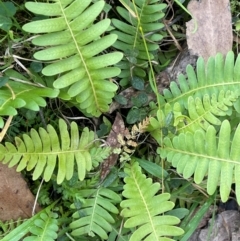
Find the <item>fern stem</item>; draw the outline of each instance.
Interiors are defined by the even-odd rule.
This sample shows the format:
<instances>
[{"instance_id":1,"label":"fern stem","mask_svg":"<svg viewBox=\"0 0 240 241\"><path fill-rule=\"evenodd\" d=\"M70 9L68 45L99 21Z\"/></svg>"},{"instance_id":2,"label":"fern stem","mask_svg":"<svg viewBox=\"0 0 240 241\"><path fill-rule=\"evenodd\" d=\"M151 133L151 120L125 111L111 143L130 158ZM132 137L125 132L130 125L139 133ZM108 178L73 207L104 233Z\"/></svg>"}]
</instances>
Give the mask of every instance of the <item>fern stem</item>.
<instances>
[{"instance_id":1,"label":"fern stem","mask_svg":"<svg viewBox=\"0 0 240 241\"><path fill-rule=\"evenodd\" d=\"M32 210L32 216L36 215L35 214L35 211L37 203L37 202L41 188L44 181L44 179L42 179L38 188L37 193L35 198L34 203Z\"/></svg>"},{"instance_id":2,"label":"fern stem","mask_svg":"<svg viewBox=\"0 0 240 241\"><path fill-rule=\"evenodd\" d=\"M149 78L150 84L153 90L156 95L159 111L160 109L160 101L158 93L158 90L155 77L154 72L152 65L151 60L148 49L145 38L141 24L141 23L136 7L135 0L133 0L133 3L136 16L138 23L137 29L139 29L141 34L146 52L150 68L150 72L152 76L152 78Z\"/></svg>"}]
</instances>

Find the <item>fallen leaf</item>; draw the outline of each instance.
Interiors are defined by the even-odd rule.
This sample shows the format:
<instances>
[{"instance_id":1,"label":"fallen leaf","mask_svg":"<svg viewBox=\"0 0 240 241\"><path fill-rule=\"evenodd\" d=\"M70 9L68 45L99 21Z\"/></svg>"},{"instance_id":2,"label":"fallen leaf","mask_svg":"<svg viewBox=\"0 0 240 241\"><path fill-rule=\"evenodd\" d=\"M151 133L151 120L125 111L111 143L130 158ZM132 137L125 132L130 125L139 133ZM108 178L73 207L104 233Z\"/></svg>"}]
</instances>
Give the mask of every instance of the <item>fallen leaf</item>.
<instances>
[{"instance_id":1,"label":"fallen leaf","mask_svg":"<svg viewBox=\"0 0 240 241\"><path fill-rule=\"evenodd\" d=\"M191 54L201 56L206 60L211 56L215 56L217 53L221 53L224 55L226 55L228 51L232 50L233 35L232 32L232 19L230 9L230 5L229 0L192 0L188 5L188 9L192 15L193 19L187 23L187 43ZM197 28L195 31L195 26Z\"/></svg>"},{"instance_id":2,"label":"fallen leaf","mask_svg":"<svg viewBox=\"0 0 240 241\"><path fill-rule=\"evenodd\" d=\"M32 216L32 212L35 198L28 188L26 181L22 178L21 173L16 172L15 168L10 168L6 165L0 163L0 220L3 221L12 220L10 219L16 220L19 218L28 218ZM37 204L35 212L39 211L41 209Z\"/></svg>"},{"instance_id":3,"label":"fallen leaf","mask_svg":"<svg viewBox=\"0 0 240 241\"><path fill-rule=\"evenodd\" d=\"M129 132L127 128L125 128L124 122L120 114L121 113L117 113L116 117L112 126L112 130L110 132L106 141L107 145L113 148L120 148L121 146L121 145L118 141L118 137L119 133L121 136L125 136L130 133ZM112 153L102 164L101 169L101 175L100 173L101 180L104 180L106 176L107 176L111 169L116 163L119 156L120 155Z\"/></svg>"}]
</instances>

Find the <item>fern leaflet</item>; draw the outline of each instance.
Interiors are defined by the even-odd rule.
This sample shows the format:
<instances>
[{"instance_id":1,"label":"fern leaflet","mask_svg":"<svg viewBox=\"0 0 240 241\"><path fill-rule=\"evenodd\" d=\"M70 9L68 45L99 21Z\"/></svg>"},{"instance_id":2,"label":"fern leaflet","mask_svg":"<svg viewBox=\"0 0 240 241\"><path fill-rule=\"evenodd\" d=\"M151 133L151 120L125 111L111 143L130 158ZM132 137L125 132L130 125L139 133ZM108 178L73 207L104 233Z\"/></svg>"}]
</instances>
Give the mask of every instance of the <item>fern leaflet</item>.
<instances>
[{"instance_id":1,"label":"fern leaflet","mask_svg":"<svg viewBox=\"0 0 240 241\"><path fill-rule=\"evenodd\" d=\"M45 97L54 98L58 96L59 92L58 90L51 89L49 88L37 87L33 85L18 82L10 81L10 79L7 83L9 87L5 86L1 87L0 92L0 127L4 126L3 125L3 121L1 116L7 115L10 116L14 116L18 114L17 109L20 108L24 108L22 107L35 111L39 111L39 107L43 107L46 106L46 102L44 98Z\"/></svg>"}]
</instances>

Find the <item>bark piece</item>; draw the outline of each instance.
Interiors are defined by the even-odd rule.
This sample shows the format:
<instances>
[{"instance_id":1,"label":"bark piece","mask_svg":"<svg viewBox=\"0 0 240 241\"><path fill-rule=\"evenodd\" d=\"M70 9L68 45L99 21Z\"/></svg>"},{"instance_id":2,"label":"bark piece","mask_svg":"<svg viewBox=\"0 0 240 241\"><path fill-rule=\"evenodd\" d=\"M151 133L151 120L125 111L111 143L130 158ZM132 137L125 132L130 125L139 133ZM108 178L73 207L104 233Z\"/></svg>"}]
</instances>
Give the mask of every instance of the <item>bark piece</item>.
<instances>
[{"instance_id":1,"label":"bark piece","mask_svg":"<svg viewBox=\"0 0 240 241\"><path fill-rule=\"evenodd\" d=\"M16 220L21 217L22 218L28 218L32 216L32 211L35 199L35 198L30 191L24 179L22 178L21 173L16 172L15 168L10 168L6 165L0 163L0 220L3 221L12 220L10 219ZM36 212L40 210L40 208L37 204Z\"/></svg>"},{"instance_id":2,"label":"bark piece","mask_svg":"<svg viewBox=\"0 0 240 241\"><path fill-rule=\"evenodd\" d=\"M240 239L240 228L239 230L240 222L240 215L239 211L233 210L228 210L223 212L216 215L214 219L213 218L208 221L208 225L203 229L197 229L194 234L190 237L188 241L207 241L205 240L214 241L239 241Z\"/></svg>"},{"instance_id":3,"label":"bark piece","mask_svg":"<svg viewBox=\"0 0 240 241\"><path fill-rule=\"evenodd\" d=\"M229 0L192 0L188 5L188 9L191 13L194 19L193 19L187 23L187 43L191 54L201 56L206 60L211 56L214 56L218 53L223 53L221 54L226 55L228 51L232 50L233 35L232 32L232 19L230 9L230 5ZM197 28L194 33L195 25L194 18L196 20Z\"/></svg>"}]
</instances>

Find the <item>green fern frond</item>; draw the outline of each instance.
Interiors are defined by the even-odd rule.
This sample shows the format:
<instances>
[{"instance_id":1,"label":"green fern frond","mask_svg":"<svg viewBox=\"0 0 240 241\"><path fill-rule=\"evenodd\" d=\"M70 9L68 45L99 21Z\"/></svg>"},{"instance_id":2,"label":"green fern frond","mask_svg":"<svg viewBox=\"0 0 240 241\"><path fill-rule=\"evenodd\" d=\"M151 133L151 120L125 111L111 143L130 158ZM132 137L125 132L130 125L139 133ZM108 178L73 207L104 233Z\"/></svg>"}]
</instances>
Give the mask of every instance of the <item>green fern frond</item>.
<instances>
[{"instance_id":1,"label":"green fern frond","mask_svg":"<svg viewBox=\"0 0 240 241\"><path fill-rule=\"evenodd\" d=\"M167 5L163 3L159 3L155 1L141 0L136 0L134 1L128 1L128 6L135 15L134 16L127 10L121 7L117 7L117 10L120 15L127 23L124 22L117 19L112 20L113 24L116 29L112 32L117 35L118 39L113 46L118 49L125 53L125 58L117 65L122 69L122 73L118 76L124 79L124 78L128 78L131 76L136 76L143 77L147 75L144 69L146 69L148 65L148 58L147 51L149 52L150 58L152 61L154 58L153 52L160 48L159 47L157 41L160 41L163 37L159 32L162 27L164 26L161 20L164 16L163 10L165 9ZM141 34L140 29L141 27L146 39L147 46L148 50L145 49L144 43Z\"/></svg>"},{"instance_id":2,"label":"green fern frond","mask_svg":"<svg viewBox=\"0 0 240 241\"><path fill-rule=\"evenodd\" d=\"M99 164L100 163L105 159L111 154L112 149L111 147L107 147L103 149L104 148L97 147L93 147L92 149L91 147L90 153L92 161L92 165L95 167L97 167Z\"/></svg>"},{"instance_id":3,"label":"green fern frond","mask_svg":"<svg viewBox=\"0 0 240 241\"><path fill-rule=\"evenodd\" d=\"M220 109L226 110L226 106L231 106L234 101L239 97L240 93L239 89L240 83L240 77L236 70L240 67L240 59L239 55L234 65L234 54L231 50L227 55L224 62L222 54L218 54L214 57L216 58L210 57L205 67L205 64L203 58L199 58L197 62L196 73L191 65L188 65L186 70L187 72L187 79L181 74L178 79L178 85L175 81L171 82L169 90L165 89L163 92L163 96L168 103L173 104L177 102L181 104L184 108L188 109L188 99L191 95L194 99L198 97L203 101L203 97L207 95L211 99L214 94L215 96L213 101L213 105L215 104L214 100L218 102L223 102L225 106L216 106Z\"/></svg>"},{"instance_id":4,"label":"green fern frond","mask_svg":"<svg viewBox=\"0 0 240 241\"><path fill-rule=\"evenodd\" d=\"M92 236L98 235L100 237L105 240L109 238L108 237L107 232L112 232L112 225L115 221L110 213L117 214L119 209L114 205L120 203L121 199L120 196L111 190L106 188L98 188L100 189L83 190L79 191L79 197L88 198L84 200L80 209L73 214L73 218L77 219L70 224L70 228L73 230L72 233L73 236L79 236L87 234L87 235ZM72 205L73 208L76 208L75 205Z\"/></svg>"},{"instance_id":5,"label":"green fern frond","mask_svg":"<svg viewBox=\"0 0 240 241\"><path fill-rule=\"evenodd\" d=\"M220 193L222 201L225 202L228 200L232 183L235 183L237 200L240 204L240 180L239 176L240 166L240 126L239 124L232 138L231 137L231 129L229 121L224 120L222 124L218 136L214 126L209 126L206 132L200 130L196 130L195 133L182 133L178 136L175 137L171 140L168 136L164 140L164 147L159 147L158 152L162 158L166 158L176 168L178 173L182 173L184 178L188 178L194 175L194 181L199 185L207 175L207 192L211 195L215 192L216 188L220 185Z\"/></svg>"},{"instance_id":6,"label":"green fern frond","mask_svg":"<svg viewBox=\"0 0 240 241\"><path fill-rule=\"evenodd\" d=\"M58 184L62 183L64 179L68 180L72 178L74 171L75 163L76 163L79 179L82 180L85 178L86 172L91 170L92 166L92 159L90 154L90 150L93 144L94 136L94 132L88 130L88 128L84 128L80 138L77 124L74 122L71 123L71 129L68 133L67 124L61 119L59 121L59 136L53 126L49 125L47 127L47 131L41 127L38 133L35 129L31 129L30 135L24 134L22 139L18 137L15 138L15 147L13 144L6 142L5 145L0 144L0 158L3 163L9 163L10 167L17 165L17 172L25 169L29 171L34 169L33 174L33 180L37 180L42 174L45 181L49 181L51 178L56 166L58 170L57 179Z\"/></svg>"},{"instance_id":7,"label":"green fern frond","mask_svg":"<svg viewBox=\"0 0 240 241\"><path fill-rule=\"evenodd\" d=\"M23 25L23 29L28 32L35 33L46 33L33 39L33 44L46 47L33 55L36 59L44 61L54 61L45 67L42 71L44 75L49 76L58 75L58 78L54 81L53 85L56 89L60 89L65 92L78 103L78 107L85 112L91 115L98 116L103 112L108 111L108 106L111 102L117 87L114 83L108 80L108 79L118 75L120 73L120 69L116 67L106 67L115 64L120 61L122 57L122 53L116 52L98 55L115 42L117 38L116 34L111 34L100 37L107 30L110 25L110 19L105 19L93 24L103 9L105 2L101 1L91 4L91 0L80 1L74 0L55 0L54 3L48 3L26 2L26 8L34 13L44 15L50 18L36 21Z\"/></svg>"},{"instance_id":8,"label":"green fern frond","mask_svg":"<svg viewBox=\"0 0 240 241\"><path fill-rule=\"evenodd\" d=\"M197 129L201 128L205 130L211 125L220 126L224 116L231 116L235 112L240 113L240 77L237 71L240 66L240 57L238 56L234 66L234 56L233 52L229 52L224 63L222 54L218 54L215 58L210 58L205 68L203 59L199 57L197 64L197 75L191 65L187 66L187 80L182 74L178 79L178 83L172 81L169 89L165 89L163 94L160 99L162 106L162 110L158 111L157 116L150 118L150 124L148 129L156 140L161 143L162 138L170 133L167 129L170 127L166 124L167 115L168 117L172 111L173 119L171 126L176 132L172 134L187 132L189 131L193 133ZM164 129L166 133L163 135Z\"/></svg>"},{"instance_id":9,"label":"green fern frond","mask_svg":"<svg viewBox=\"0 0 240 241\"><path fill-rule=\"evenodd\" d=\"M52 212L48 213L44 212L46 213L42 213L38 216L40 217L34 221L34 224L29 230L32 235L27 237L22 240L25 241L40 241L44 240L53 241L57 239L58 235L57 236L58 227L58 223L57 219L58 215L57 214Z\"/></svg>"},{"instance_id":10,"label":"green fern frond","mask_svg":"<svg viewBox=\"0 0 240 241\"><path fill-rule=\"evenodd\" d=\"M21 240L28 241L36 241L45 240L50 241L55 240L57 239L58 223L57 218L57 214L52 212L52 208L56 205L56 201L49 206L44 209L29 219L26 220L0 240L3 241L17 241ZM23 239L23 237L30 233L36 236L30 236Z\"/></svg>"},{"instance_id":11,"label":"green fern frond","mask_svg":"<svg viewBox=\"0 0 240 241\"><path fill-rule=\"evenodd\" d=\"M10 80L7 82L9 87L4 86L0 88L0 116L14 116L18 114L17 109L22 107L35 111L39 111L40 107L44 107L46 106L46 102L44 98L45 97L54 98L58 96L59 92L60 91L48 88L37 87L33 85L23 84L23 83L11 81ZM2 117L0 117L0 122L2 122Z\"/></svg>"},{"instance_id":12,"label":"green fern frond","mask_svg":"<svg viewBox=\"0 0 240 241\"><path fill-rule=\"evenodd\" d=\"M167 193L155 195L159 192L160 187L160 183L152 183L152 178L147 178L142 172L138 162L134 162L131 166L126 164L125 172L128 176L123 179L125 183L124 187L123 196L127 199L122 201L120 205L123 209L121 215L127 219L124 225L125 228L130 228L137 227L137 230L131 235L130 241L138 241L143 240L147 241L162 240L174 240L164 236L177 236L183 234L183 230L179 228L174 226L180 222L180 220L174 216L164 215L160 215L170 210L174 207L174 202L168 201L171 195Z\"/></svg>"}]
</instances>

